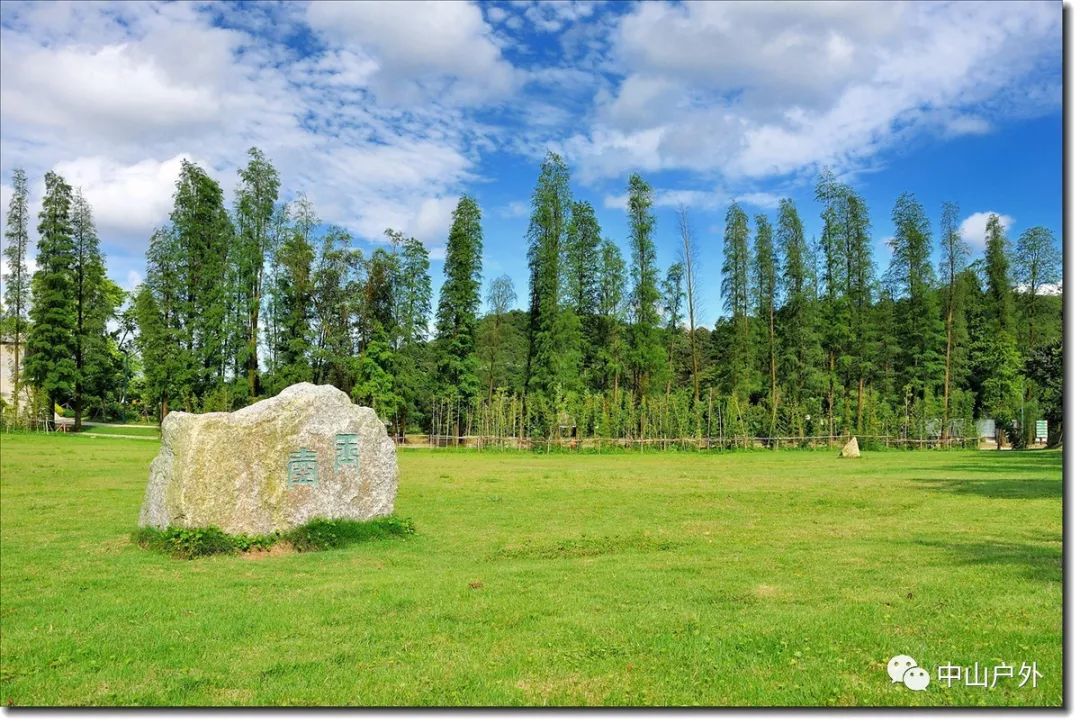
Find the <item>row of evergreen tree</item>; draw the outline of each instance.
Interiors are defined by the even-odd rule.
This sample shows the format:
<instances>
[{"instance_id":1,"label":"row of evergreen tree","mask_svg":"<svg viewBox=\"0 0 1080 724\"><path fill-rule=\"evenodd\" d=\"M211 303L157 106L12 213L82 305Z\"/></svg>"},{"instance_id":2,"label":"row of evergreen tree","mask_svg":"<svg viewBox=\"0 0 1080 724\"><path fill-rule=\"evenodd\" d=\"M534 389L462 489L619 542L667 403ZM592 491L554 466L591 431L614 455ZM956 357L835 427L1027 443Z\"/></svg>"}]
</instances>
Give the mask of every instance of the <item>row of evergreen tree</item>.
<instances>
[{"instance_id":1,"label":"row of evergreen tree","mask_svg":"<svg viewBox=\"0 0 1080 724\"><path fill-rule=\"evenodd\" d=\"M589 202L572 198L568 167L555 153L544 159L533 195L528 232L529 298L521 311L509 276L494 278L482 294L482 212L473 198L463 195L453 214L434 322L428 252L420 241L389 229L385 246L364 255L343 228L323 225L307 198L281 203L279 174L260 151L252 148L228 211L220 185L197 164L183 162L170 220L150 238L145 281L125 306L122 292L108 278L87 201L50 171L39 221L37 272L27 275L28 203L25 174L17 170L8 218L3 320L6 340L27 345L15 385L29 384L48 405L69 405L80 422L89 404L100 414L137 402L146 411L234 409L300 380L335 385L378 410L398 431L526 436L711 437L720 429L744 439L879 434L919 437L960 434L976 415L992 416L1020 442L1030 439L1040 414L1060 429L1061 299L1039 291L1061 277L1053 236L1044 226L1027 229L1012 246L998 217L989 216L984 258L972 260L959 234L956 206L942 208L938 245L942 262L934 272L932 225L918 200L904 193L893 207L892 261L880 278L874 269L867 202L826 170L815 187L822 220L821 237L809 240L793 200L782 200L774 219L731 204L725 219L721 284L702 291L696 238L686 208L677 212L678 260L662 273L657 263L656 222L651 187L636 173L629 178L627 208L629 255L604 234ZM719 293L727 312L710 330L700 324L699 303L702 293Z\"/></svg>"},{"instance_id":2,"label":"row of evergreen tree","mask_svg":"<svg viewBox=\"0 0 1080 724\"><path fill-rule=\"evenodd\" d=\"M27 174L17 168L13 173L13 192L7 215L3 305L0 309L0 338L11 345L12 364L10 372L13 385L10 418L42 416L62 401L73 409L77 427L92 404L108 397L111 391L124 386L126 360L120 352L131 330L120 325L108 329L126 295L108 276L89 202L53 171L45 174L45 190L38 222L37 269L31 277L27 267L30 222ZM36 394L29 399L24 392L32 389ZM19 409L24 400L31 403Z\"/></svg>"}]
</instances>

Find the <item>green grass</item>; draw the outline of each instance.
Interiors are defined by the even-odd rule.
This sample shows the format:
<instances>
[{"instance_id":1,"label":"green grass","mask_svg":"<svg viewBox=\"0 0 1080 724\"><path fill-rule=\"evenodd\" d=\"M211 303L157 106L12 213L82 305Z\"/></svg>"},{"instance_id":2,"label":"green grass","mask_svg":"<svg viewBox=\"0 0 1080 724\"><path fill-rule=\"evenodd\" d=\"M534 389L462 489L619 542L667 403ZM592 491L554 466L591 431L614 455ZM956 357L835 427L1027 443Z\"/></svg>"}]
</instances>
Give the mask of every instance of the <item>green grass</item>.
<instances>
[{"instance_id":1,"label":"green grass","mask_svg":"<svg viewBox=\"0 0 1080 724\"><path fill-rule=\"evenodd\" d=\"M155 425L141 424L137 425L91 422L85 422L82 432L77 434L84 434L88 436L117 436L142 438L160 440L160 429Z\"/></svg>"},{"instance_id":2,"label":"green grass","mask_svg":"<svg viewBox=\"0 0 1080 724\"><path fill-rule=\"evenodd\" d=\"M1062 704L1062 470L1060 452L874 452L843 461L826 452L556 454L403 450L397 514L414 522L417 535L307 554L174 560L130 542L155 446L140 441L9 434L0 440L0 700L7 705L200 705L1055 705ZM888 682L884 665L901 652L925 666L1036 662L1043 677L1034 690L1009 681L993 690L937 684L921 694Z\"/></svg>"}]
</instances>

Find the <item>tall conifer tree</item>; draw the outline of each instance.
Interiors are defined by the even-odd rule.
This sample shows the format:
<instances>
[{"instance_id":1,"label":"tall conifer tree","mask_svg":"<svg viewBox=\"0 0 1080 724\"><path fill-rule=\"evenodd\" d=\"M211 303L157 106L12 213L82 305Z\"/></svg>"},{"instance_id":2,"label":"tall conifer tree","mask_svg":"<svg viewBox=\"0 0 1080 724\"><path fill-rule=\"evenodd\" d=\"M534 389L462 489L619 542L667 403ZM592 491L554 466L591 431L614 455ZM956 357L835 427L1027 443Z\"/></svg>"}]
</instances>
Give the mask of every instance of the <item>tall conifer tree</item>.
<instances>
[{"instance_id":1,"label":"tall conifer tree","mask_svg":"<svg viewBox=\"0 0 1080 724\"><path fill-rule=\"evenodd\" d=\"M75 340L75 356L76 376L72 404L75 414L75 430L81 430L88 394L102 393L101 378L108 374L111 361L108 344L107 323L114 316L117 299L115 284L106 276L106 266L93 220L91 207L81 192L76 192L72 204L73 282L76 309Z\"/></svg>"},{"instance_id":2,"label":"tall conifer tree","mask_svg":"<svg viewBox=\"0 0 1080 724\"><path fill-rule=\"evenodd\" d=\"M444 266L444 283L441 289L437 311L437 362L438 378L445 396L467 402L479 393L478 361L475 352L475 334L480 304L481 273L483 236L481 222L481 211L475 200L468 196L462 196L454 210Z\"/></svg>"},{"instance_id":3,"label":"tall conifer tree","mask_svg":"<svg viewBox=\"0 0 1080 724\"><path fill-rule=\"evenodd\" d=\"M596 385L598 389L618 393L621 381L625 379L626 355L623 331L625 320L627 275L626 265L618 246L611 239L605 239L601 247L601 263L600 268L598 336L599 341Z\"/></svg>"},{"instance_id":4,"label":"tall conifer tree","mask_svg":"<svg viewBox=\"0 0 1080 724\"><path fill-rule=\"evenodd\" d=\"M765 340L764 353L765 371L769 384L770 434L776 435L779 401L778 359L776 321L776 299L778 286L776 253L773 241L773 229L766 216L761 213L755 217L755 260L753 278L753 285L757 318L765 329Z\"/></svg>"},{"instance_id":5,"label":"tall conifer tree","mask_svg":"<svg viewBox=\"0 0 1080 724\"><path fill-rule=\"evenodd\" d=\"M568 232L565 270L566 284L565 294L566 303L576 319L569 322L580 326L580 341L581 363L586 370L595 364L599 342L597 338L598 326L596 313L599 295L599 280L601 257L601 230L592 205L585 201L574 201L572 205Z\"/></svg>"},{"instance_id":6,"label":"tall conifer tree","mask_svg":"<svg viewBox=\"0 0 1080 724\"><path fill-rule=\"evenodd\" d=\"M142 361L145 399L154 401L159 420L163 419L175 402L190 400L195 365L183 342L183 307L187 294L183 284L183 260L177 237L171 228L158 228L151 237L147 253L146 279L136 292L134 308L139 331L136 343Z\"/></svg>"},{"instance_id":7,"label":"tall conifer tree","mask_svg":"<svg viewBox=\"0 0 1080 724\"><path fill-rule=\"evenodd\" d=\"M566 304L563 289L566 275L562 267L567 252L572 205L569 187L569 172L563 160L557 154L549 153L544 162L532 198L532 212L528 233L528 260L530 273L529 342L526 366L526 389L530 392L537 392L554 402L562 393L581 387L581 332L580 321L572 308Z\"/></svg>"},{"instance_id":8,"label":"tall conifer tree","mask_svg":"<svg viewBox=\"0 0 1080 724\"><path fill-rule=\"evenodd\" d=\"M667 382L666 393L670 395L675 377L675 350L681 330L681 326L685 293L683 289L684 271L681 262L676 262L669 267L661 285L661 301L664 314L663 322L667 339L666 347L667 357Z\"/></svg>"},{"instance_id":9,"label":"tall conifer tree","mask_svg":"<svg viewBox=\"0 0 1080 724\"><path fill-rule=\"evenodd\" d=\"M818 242L819 262L821 266L820 281L821 290L819 306L820 312L821 335L824 354L824 374L827 384L826 402L828 422L828 433L831 438L836 432L836 398L839 391L839 364L847 340L848 320L846 316L848 309L843 300L844 286L844 242L845 190L829 169L825 169L819 177L815 191L816 198L823 206L821 217L823 224L821 236Z\"/></svg>"},{"instance_id":10,"label":"tall conifer tree","mask_svg":"<svg viewBox=\"0 0 1080 724\"><path fill-rule=\"evenodd\" d=\"M1025 230L1018 238L1012 262L1021 288L1020 302L1025 323L1022 334L1018 331L1018 346L1023 357L1030 358L1038 346L1037 326L1039 318L1040 289L1045 285L1060 281L1060 259L1052 232L1046 227L1039 226ZM1025 411L1033 414L1022 414L1024 443L1029 444L1034 441L1035 429L1035 418L1041 413L1033 403L1038 399L1039 393L1030 380L1025 380L1023 402Z\"/></svg>"},{"instance_id":11,"label":"tall conifer tree","mask_svg":"<svg viewBox=\"0 0 1080 724\"><path fill-rule=\"evenodd\" d=\"M994 332L1003 332L1014 336L1014 326L1012 288L1009 265L1009 244L999 217L995 214L990 214L986 222L985 250L986 297L987 303L985 314Z\"/></svg>"},{"instance_id":12,"label":"tall conifer tree","mask_svg":"<svg viewBox=\"0 0 1080 724\"><path fill-rule=\"evenodd\" d=\"M956 345L956 330L962 313L961 306L962 297L961 292L960 275L965 267L969 250L961 238L958 227L958 207L952 203L945 203L942 208L941 225L941 267L943 286L946 341L943 382L943 411L942 436L946 440L950 434L949 425L951 414L950 397L957 357L954 352Z\"/></svg>"},{"instance_id":13,"label":"tall conifer tree","mask_svg":"<svg viewBox=\"0 0 1080 724\"><path fill-rule=\"evenodd\" d=\"M183 343L191 357L195 396L201 402L213 387L224 382L228 336L227 257L233 234L232 224L224 207L221 186L199 166L184 159L174 195L174 207L170 217L182 260L181 271L184 293L181 309Z\"/></svg>"},{"instance_id":14,"label":"tall conifer tree","mask_svg":"<svg viewBox=\"0 0 1080 724\"><path fill-rule=\"evenodd\" d=\"M75 252L72 225L72 189L59 174L51 171L45 174L45 192L39 217L37 267L32 282L32 303L29 314L32 325L28 334L25 370L30 381L47 396L49 406L45 416L51 419L56 405L61 402L70 402L74 394L78 372L75 361L77 312L74 281Z\"/></svg>"},{"instance_id":15,"label":"tall conifer tree","mask_svg":"<svg viewBox=\"0 0 1080 724\"><path fill-rule=\"evenodd\" d=\"M728 208L725 225L721 290L725 304L731 316L732 332L732 341L728 373L728 383L731 391L743 399L748 398L751 384L750 370L754 369L750 325L750 274L749 223L747 215L737 203L732 203Z\"/></svg>"},{"instance_id":16,"label":"tall conifer tree","mask_svg":"<svg viewBox=\"0 0 1080 724\"><path fill-rule=\"evenodd\" d=\"M820 366L821 349L817 332L819 327L816 315L814 269L810 249L805 238L803 225L792 199L782 199L779 206L776 232L778 245L782 253L783 265L779 283L783 293L783 302L779 316L779 373L787 400L791 403L791 411L794 426L801 432L805 421L802 405Z\"/></svg>"},{"instance_id":17,"label":"tall conifer tree","mask_svg":"<svg viewBox=\"0 0 1080 724\"><path fill-rule=\"evenodd\" d=\"M260 314L264 295L264 270L272 245L273 219L280 181L276 169L258 148L253 147L248 151L249 161L245 168L239 170L240 182L236 192L236 240L231 248L233 252L234 276L237 282L237 312L240 316L238 326L242 333L238 350L238 371L246 375L249 395L253 397L259 393L259 365L258 358Z\"/></svg>"},{"instance_id":18,"label":"tall conifer tree","mask_svg":"<svg viewBox=\"0 0 1080 724\"><path fill-rule=\"evenodd\" d=\"M279 390L291 384L312 379L311 350L314 337L312 325L314 314L314 278L313 267L316 256L313 237L314 229L319 223L312 204L303 195L290 211L287 206L276 228L280 238L273 252L272 266L275 271L271 282L270 327L273 332L268 344L274 363L274 389Z\"/></svg>"},{"instance_id":19,"label":"tall conifer tree","mask_svg":"<svg viewBox=\"0 0 1080 724\"><path fill-rule=\"evenodd\" d=\"M664 372L665 356L659 329L660 317L658 307L660 296L654 239L655 219L652 210L653 202L651 186L636 173L629 178L627 210L630 235L630 323L627 356L636 395L639 401L660 383Z\"/></svg>"},{"instance_id":20,"label":"tall conifer tree","mask_svg":"<svg viewBox=\"0 0 1080 724\"><path fill-rule=\"evenodd\" d=\"M875 281L871 246L869 213L865 200L849 186L840 187L843 214L842 218L844 291L843 305L845 310L843 317L847 326L843 347L845 383L848 389L855 388L856 408L853 422L856 431L862 434L867 381L874 372L872 349L875 331L871 321L872 294Z\"/></svg>"},{"instance_id":21,"label":"tall conifer tree","mask_svg":"<svg viewBox=\"0 0 1080 724\"><path fill-rule=\"evenodd\" d=\"M12 195L7 213L4 236L7 242L3 252L7 270L3 277L3 309L0 313L0 335L13 347L10 373L12 382L12 398L14 417L19 418L22 390L22 360L29 327L29 312L31 297L31 279L26 263L29 244L29 196L26 173L21 169L15 169L12 173Z\"/></svg>"},{"instance_id":22,"label":"tall conifer tree","mask_svg":"<svg viewBox=\"0 0 1080 724\"><path fill-rule=\"evenodd\" d=\"M893 256L889 271L889 278L897 293L898 303L898 326L901 355L901 385L910 385L914 394L919 397L934 390L938 380L943 379L941 325L935 302L933 289L935 282L931 260L931 228L922 207L912 195L905 193L899 197L894 207L892 216L895 232L892 244Z\"/></svg>"}]
</instances>

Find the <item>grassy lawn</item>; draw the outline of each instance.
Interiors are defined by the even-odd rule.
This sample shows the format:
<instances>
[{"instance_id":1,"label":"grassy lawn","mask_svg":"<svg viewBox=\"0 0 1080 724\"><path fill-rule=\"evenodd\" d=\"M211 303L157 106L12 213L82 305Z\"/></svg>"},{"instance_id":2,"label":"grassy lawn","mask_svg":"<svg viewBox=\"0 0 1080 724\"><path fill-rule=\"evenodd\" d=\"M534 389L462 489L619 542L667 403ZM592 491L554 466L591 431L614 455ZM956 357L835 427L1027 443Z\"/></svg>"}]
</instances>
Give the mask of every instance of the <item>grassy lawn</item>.
<instances>
[{"instance_id":1,"label":"grassy lawn","mask_svg":"<svg viewBox=\"0 0 1080 724\"><path fill-rule=\"evenodd\" d=\"M869 452L858 460L839 460L830 452L534 454L410 450L402 452L398 514L413 520L419 535L320 553L175 561L130 544L155 446L140 440L9 434L0 440L0 697L5 705L205 705L1062 705L1062 458L1058 452ZM938 664L1036 663L1043 676L1034 690L1010 679L992 689L938 684L918 693L888 681L886 662L902 652L935 674Z\"/></svg>"},{"instance_id":2,"label":"grassy lawn","mask_svg":"<svg viewBox=\"0 0 1080 724\"><path fill-rule=\"evenodd\" d=\"M129 436L156 440L160 440L160 431L156 425L137 424L124 424L89 422L83 424L82 434L89 436Z\"/></svg>"}]
</instances>

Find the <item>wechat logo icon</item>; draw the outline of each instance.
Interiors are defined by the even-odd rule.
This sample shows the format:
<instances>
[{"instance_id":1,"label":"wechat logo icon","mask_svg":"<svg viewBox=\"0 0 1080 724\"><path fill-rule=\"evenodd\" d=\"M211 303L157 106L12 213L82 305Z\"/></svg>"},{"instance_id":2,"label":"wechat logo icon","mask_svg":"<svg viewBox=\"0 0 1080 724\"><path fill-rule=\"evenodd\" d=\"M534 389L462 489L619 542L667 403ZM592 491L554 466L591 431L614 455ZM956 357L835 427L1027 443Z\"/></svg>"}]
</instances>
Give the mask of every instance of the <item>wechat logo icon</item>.
<instances>
[{"instance_id":1,"label":"wechat logo icon","mask_svg":"<svg viewBox=\"0 0 1080 724\"><path fill-rule=\"evenodd\" d=\"M918 666L914 659L905 655L896 655L888 662L887 671L892 683L902 683L912 691L923 691L928 687L930 679L929 672Z\"/></svg>"}]
</instances>

